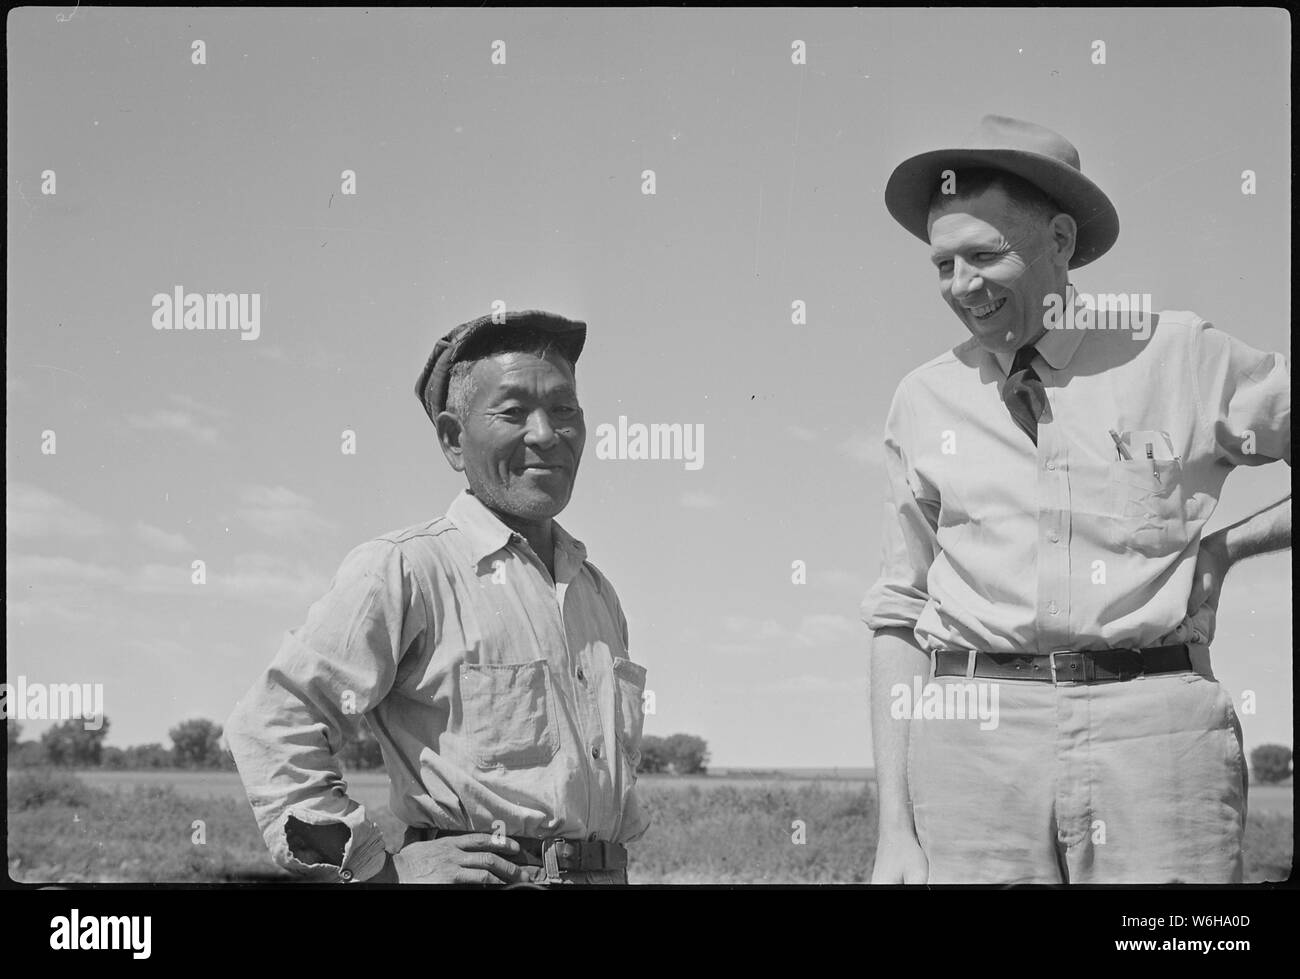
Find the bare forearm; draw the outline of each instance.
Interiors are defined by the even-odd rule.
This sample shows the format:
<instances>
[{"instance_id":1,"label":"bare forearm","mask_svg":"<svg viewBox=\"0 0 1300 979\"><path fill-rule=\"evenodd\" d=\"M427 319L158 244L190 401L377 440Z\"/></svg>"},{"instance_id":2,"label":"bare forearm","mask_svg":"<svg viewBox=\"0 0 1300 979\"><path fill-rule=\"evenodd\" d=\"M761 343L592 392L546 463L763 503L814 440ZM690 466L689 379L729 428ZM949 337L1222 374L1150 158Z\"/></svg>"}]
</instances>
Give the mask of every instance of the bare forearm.
<instances>
[{"instance_id":1,"label":"bare forearm","mask_svg":"<svg viewBox=\"0 0 1300 979\"><path fill-rule=\"evenodd\" d=\"M1252 556L1283 550L1291 546L1291 497L1289 495L1276 503L1216 533L1221 537L1230 565Z\"/></svg>"},{"instance_id":2,"label":"bare forearm","mask_svg":"<svg viewBox=\"0 0 1300 979\"><path fill-rule=\"evenodd\" d=\"M911 631L902 629L883 629L873 633L871 656L871 705L873 749L879 806L881 832L903 830L912 834L913 828L907 779L908 719L891 717L892 689L902 683L910 691L917 676L924 679L928 672L928 657L920 649Z\"/></svg>"}]
</instances>

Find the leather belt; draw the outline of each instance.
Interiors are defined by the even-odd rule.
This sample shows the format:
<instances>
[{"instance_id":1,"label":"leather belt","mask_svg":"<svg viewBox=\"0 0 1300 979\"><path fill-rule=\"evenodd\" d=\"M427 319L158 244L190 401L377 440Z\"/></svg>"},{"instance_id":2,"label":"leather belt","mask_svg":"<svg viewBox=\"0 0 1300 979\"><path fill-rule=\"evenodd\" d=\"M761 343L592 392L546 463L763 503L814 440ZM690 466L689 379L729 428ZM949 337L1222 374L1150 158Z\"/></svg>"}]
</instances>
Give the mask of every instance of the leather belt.
<instances>
[{"instance_id":1,"label":"leather belt","mask_svg":"<svg viewBox=\"0 0 1300 979\"><path fill-rule=\"evenodd\" d=\"M533 865L546 867L551 871L589 871L622 870L627 868L627 850L623 845L604 841L581 841L552 838L547 839L514 836L508 837L520 845L522 853L534 861ZM471 831L446 830L428 827L408 827L402 845L449 836L470 835Z\"/></svg>"},{"instance_id":2,"label":"leather belt","mask_svg":"<svg viewBox=\"0 0 1300 979\"><path fill-rule=\"evenodd\" d=\"M940 650L933 653L934 676L970 676L993 679L1036 681L1054 683L1070 682L1087 684L1130 680L1141 676L1192 671L1189 649L1185 644L1139 649L1117 649L1082 651L1059 651L1047 654L974 652L974 674L968 671L971 652L959 650Z\"/></svg>"}]
</instances>

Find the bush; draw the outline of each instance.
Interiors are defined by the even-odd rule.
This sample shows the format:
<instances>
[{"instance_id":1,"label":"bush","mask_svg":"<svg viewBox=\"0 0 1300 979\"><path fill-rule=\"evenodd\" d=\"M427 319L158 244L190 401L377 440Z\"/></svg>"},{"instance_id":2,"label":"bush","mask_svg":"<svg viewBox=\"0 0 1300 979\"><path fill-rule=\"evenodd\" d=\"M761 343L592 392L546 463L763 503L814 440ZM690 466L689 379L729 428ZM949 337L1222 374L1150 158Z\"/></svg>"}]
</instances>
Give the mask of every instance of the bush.
<instances>
[{"instance_id":1,"label":"bush","mask_svg":"<svg viewBox=\"0 0 1300 979\"><path fill-rule=\"evenodd\" d=\"M20 743L15 750L10 752L9 757L10 766L15 768L47 767L50 763L44 746L39 741L26 741Z\"/></svg>"},{"instance_id":2,"label":"bush","mask_svg":"<svg viewBox=\"0 0 1300 979\"><path fill-rule=\"evenodd\" d=\"M126 754L124 750L113 746L106 746L103 750L101 761L101 767L108 769L122 770L127 767L126 760Z\"/></svg>"},{"instance_id":3,"label":"bush","mask_svg":"<svg viewBox=\"0 0 1300 979\"><path fill-rule=\"evenodd\" d=\"M369 723L363 718L357 726L355 735L347 738L339 754L340 761L344 770L376 770L385 767L381 747L369 727Z\"/></svg>"},{"instance_id":4,"label":"bush","mask_svg":"<svg viewBox=\"0 0 1300 979\"><path fill-rule=\"evenodd\" d=\"M678 733L665 738L644 735L640 743L641 758L637 770L639 774L658 774L668 772L678 775L706 774L709 755L707 744L703 739L693 735Z\"/></svg>"},{"instance_id":5,"label":"bush","mask_svg":"<svg viewBox=\"0 0 1300 979\"><path fill-rule=\"evenodd\" d=\"M132 770L165 769L173 766L173 754L157 742L144 745L129 746L123 753L123 767Z\"/></svg>"},{"instance_id":6,"label":"bush","mask_svg":"<svg viewBox=\"0 0 1300 979\"><path fill-rule=\"evenodd\" d=\"M670 769L677 774L706 774L709 757L708 745L701 737L680 733L669 736L665 743L665 748L670 761Z\"/></svg>"},{"instance_id":7,"label":"bush","mask_svg":"<svg viewBox=\"0 0 1300 979\"><path fill-rule=\"evenodd\" d=\"M62 805L75 808L86 808L93 804L101 794L74 776L67 773L46 768L19 772L8 780L8 808L13 811L19 811L35 809L48 805Z\"/></svg>"},{"instance_id":8,"label":"bush","mask_svg":"<svg viewBox=\"0 0 1300 979\"><path fill-rule=\"evenodd\" d=\"M1292 749L1276 744L1266 744L1256 748L1251 752L1250 767L1256 779L1261 782L1274 783L1281 781L1292 773Z\"/></svg>"},{"instance_id":9,"label":"bush","mask_svg":"<svg viewBox=\"0 0 1300 979\"><path fill-rule=\"evenodd\" d=\"M92 805L70 805L77 797L75 790L46 805L8 813L8 871L12 879L29 883L125 881L172 882L254 880L286 881L290 876L272 865L247 802L243 799L182 795L168 785L147 785L132 789L100 790L91 787ZM195 820L203 820L204 839L196 839ZM66 776L61 776L60 785L72 789ZM233 777L218 775L216 781Z\"/></svg>"},{"instance_id":10,"label":"bush","mask_svg":"<svg viewBox=\"0 0 1300 979\"><path fill-rule=\"evenodd\" d=\"M101 762L104 740L110 729L110 723L108 717L102 717L97 729L87 728L87 720L79 718L69 719L47 730L40 739L51 764L58 766L83 767L98 767Z\"/></svg>"},{"instance_id":11,"label":"bush","mask_svg":"<svg viewBox=\"0 0 1300 979\"><path fill-rule=\"evenodd\" d=\"M638 773L659 774L668 770L670 759L663 739L655 736L644 736L640 743L641 758L637 768Z\"/></svg>"},{"instance_id":12,"label":"bush","mask_svg":"<svg viewBox=\"0 0 1300 979\"><path fill-rule=\"evenodd\" d=\"M212 769L222 767L223 751L221 746L222 728L213 721L203 718L193 718L182 722L168 732L173 744L172 757L178 767L189 769Z\"/></svg>"}]
</instances>

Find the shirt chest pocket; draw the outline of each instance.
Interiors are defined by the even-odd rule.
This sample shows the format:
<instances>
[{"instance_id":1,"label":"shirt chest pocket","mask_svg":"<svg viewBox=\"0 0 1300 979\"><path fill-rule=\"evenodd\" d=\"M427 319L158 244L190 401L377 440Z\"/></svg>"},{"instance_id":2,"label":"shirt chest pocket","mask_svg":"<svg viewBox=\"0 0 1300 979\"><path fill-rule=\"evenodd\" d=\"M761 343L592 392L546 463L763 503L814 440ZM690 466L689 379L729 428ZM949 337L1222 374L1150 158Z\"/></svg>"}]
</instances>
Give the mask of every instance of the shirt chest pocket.
<instances>
[{"instance_id":1,"label":"shirt chest pocket","mask_svg":"<svg viewBox=\"0 0 1300 979\"><path fill-rule=\"evenodd\" d=\"M644 706L643 701L646 679L646 669L640 665L626 658L615 658L612 662L615 686L615 709L616 735L621 749L634 770L640 761L639 745L642 736L644 720Z\"/></svg>"},{"instance_id":2,"label":"shirt chest pocket","mask_svg":"<svg viewBox=\"0 0 1300 979\"><path fill-rule=\"evenodd\" d=\"M532 662L512 664L463 664L460 684L466 747L480 768L529 768L548 765L558 749L558 732L554 721L553 694L548 664L544 659Z\"/></svg>"},{"instance_id":3,"label":"shirt chest pocket","mask_svg":"<svg viewBox=\"0 0 1300 979\"><path fill-rule=\"evenodd\" d=\"M1188 524L1185 508L1182 466L1178 460L1135 459L1111 462L1108 473L1108 510L1110 543L1117 548L1131 550L1150 557L1160 557L1181 551L1187 544Z\"/></svg>"}]
</instances>

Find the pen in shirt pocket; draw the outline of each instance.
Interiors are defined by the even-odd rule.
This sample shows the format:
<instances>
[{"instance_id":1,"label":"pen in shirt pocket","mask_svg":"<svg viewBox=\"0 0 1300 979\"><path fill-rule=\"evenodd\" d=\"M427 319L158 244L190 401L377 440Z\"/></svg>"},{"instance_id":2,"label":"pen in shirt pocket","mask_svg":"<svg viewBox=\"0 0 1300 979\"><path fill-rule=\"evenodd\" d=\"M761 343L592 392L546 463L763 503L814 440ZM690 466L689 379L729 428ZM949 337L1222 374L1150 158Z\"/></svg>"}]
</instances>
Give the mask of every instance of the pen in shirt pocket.
<instances>
[{"instance_id":1,"label":"pen in shirt pocket","mask_svg":"<svg viewBox=\"0 0 1300 979\"><path fill-rule=\"evenodd\" d=\"M1132 457L1119 435L1115 430L1111 429L1109 433L1117 449L1117 454L1119 458L1131 461Z\"/></svg>"},{"instance_id":2,"label":"pen in shirt pocket","mask_svg":"<svg viewBox=\"0 0 1300 979\"><path fill-rule=\"evenodd\" d=\"M1160 476L1155 461L1153 444L1150 442L1146 442L1146 457L1151 462L1152 472L1153 476L1157 482L1160 482Z\"/></svg>"}]
</instances>

